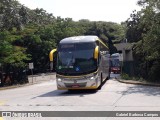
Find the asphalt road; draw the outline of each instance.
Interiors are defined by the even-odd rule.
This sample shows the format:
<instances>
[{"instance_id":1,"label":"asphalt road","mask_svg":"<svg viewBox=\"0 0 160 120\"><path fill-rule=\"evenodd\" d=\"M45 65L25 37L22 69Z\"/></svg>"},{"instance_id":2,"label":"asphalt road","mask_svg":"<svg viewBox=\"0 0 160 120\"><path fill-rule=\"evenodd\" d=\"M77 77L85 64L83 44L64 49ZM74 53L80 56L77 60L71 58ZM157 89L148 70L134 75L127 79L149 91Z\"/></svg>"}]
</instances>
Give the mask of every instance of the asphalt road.
<instances>
[{"instance_id":1,"label":"asphalt road","mask_svg":"<svg viewBox=\"0 0 160 120\"><path fill-rule=\"evenodd\" d=\"M160 111L160 87L154 87L137 85L120 83L115 79L113 78L104 83L102 89L97 91L89 90L82 91L82 90L71 92L65 90L61 90L61 91L56 89L56 83L54 79L41 83L23 87L5 90L0 90L0 111ZM109 119L118 120L116 119L125 120L131 120L129 119L135 120L133 117L127 118L122 118L115 117L117 118L85 118L86 119L100 119L111 120ZM143 117L135 119L137 120L141 119L142 120L148 120L152 119L156 120L160 120L160 118L146 118ZM85 119L83 118L67 118L68 119ZM20 120L23 118L14 118ZM63 119L61 118L53 118L56 119ZM46 118L49 119L54 119L52 118ZM40 119L45 119L44 117ZM3 118L4 120L7 118ZM39 120L39 118L36 119Z\"/></svg>"}]
</instances>

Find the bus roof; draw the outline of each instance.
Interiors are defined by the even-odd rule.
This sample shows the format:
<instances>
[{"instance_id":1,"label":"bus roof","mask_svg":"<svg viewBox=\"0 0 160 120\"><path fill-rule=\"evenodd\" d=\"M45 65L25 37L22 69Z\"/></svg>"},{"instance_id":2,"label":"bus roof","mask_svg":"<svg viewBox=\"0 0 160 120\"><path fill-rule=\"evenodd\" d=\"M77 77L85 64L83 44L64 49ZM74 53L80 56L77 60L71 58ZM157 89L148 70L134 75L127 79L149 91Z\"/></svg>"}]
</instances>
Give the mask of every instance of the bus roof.
<instances>
[{"instance_id":1,"label":"bus roof","mask_svg":"<svg viewBox=\"0 0 160 120\"><path fill-rule=\"evenodd\" d=\"M73 36L75 37L70 37L62 39L62 40L59 42L63 44L64 43L72 43L85 42L94 42L99 39L98 38L97 36Z\"/></svg>"}]
</instances>

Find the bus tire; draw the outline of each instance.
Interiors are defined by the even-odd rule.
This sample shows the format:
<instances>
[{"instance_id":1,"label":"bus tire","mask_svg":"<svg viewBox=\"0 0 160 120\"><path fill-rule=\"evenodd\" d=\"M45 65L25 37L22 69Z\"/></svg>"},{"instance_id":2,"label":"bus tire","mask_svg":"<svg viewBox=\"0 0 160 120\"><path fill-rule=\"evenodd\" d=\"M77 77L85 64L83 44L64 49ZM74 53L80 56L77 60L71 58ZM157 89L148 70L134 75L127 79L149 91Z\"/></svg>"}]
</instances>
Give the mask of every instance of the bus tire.
<instances>
[{"instance_id":1,"label":"bus tire","mask_svg":"<svg viewBox=\"0 0 160 120\"><path fill-rule=\"evenodd\" d=\"M76 91L72 89L68 89L68 92L72 93L72 92Z\"/></svg>"}]
</instances>

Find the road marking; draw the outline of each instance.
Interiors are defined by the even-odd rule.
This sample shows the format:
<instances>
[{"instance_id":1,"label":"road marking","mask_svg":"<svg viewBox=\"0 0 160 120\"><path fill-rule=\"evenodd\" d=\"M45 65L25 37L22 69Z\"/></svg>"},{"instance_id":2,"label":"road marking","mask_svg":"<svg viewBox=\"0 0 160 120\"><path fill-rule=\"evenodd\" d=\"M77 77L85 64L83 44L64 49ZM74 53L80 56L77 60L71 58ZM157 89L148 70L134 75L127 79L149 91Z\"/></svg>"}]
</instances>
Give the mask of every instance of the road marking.
<instances>
[{"instance_id":1,"label":"road marking","mask_svg":"<svg viewBox=\"0 0 160 120\"><path fill-rule=\"evenodd\" d=\"M5 101L0 101L0 106L1 106L5 104Z\"/></svg>"},{"instance_id":2,"label":"road marking","mask_svg":"<svg viewBox=\"0 0 160 120\"><path fill-rule=\"evenodd\" d=\"M3 104L5 103L0 101L0 106L5 105Z\"/></svg>"},{"instance_id":3,"label":"road marking","mask_svg":"<svg viewBox=\"0 0 160 120\"><path fill-rule=\"evenodd\" d=\"M0 116L0 120L3 120L2 116L1 118Z\"/></svg>"}]
</instances>

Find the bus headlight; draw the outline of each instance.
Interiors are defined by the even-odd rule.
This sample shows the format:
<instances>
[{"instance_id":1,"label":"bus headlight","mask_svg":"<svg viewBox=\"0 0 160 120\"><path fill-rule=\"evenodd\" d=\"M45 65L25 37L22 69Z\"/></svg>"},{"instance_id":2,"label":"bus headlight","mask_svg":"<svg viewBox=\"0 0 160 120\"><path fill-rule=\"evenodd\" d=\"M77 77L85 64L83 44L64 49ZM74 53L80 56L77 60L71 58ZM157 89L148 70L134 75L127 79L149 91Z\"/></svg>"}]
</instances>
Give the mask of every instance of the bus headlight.
<instances>
[{"instance_id":1,"label":"bus headlight","mask_svg":"<svg viewBox=\"0 0 160 120\"><path fill-rule=\"evenodd\" d=\"M60 82L63 80L61 78L57 78L57 81Z\"/></svg>"},{"instance_id":2,"label":"bus headlight","mask_svg":"<svg viewBox=\"0 0 160 120\"><path fill-rule=\"evenodd\" d=\"M95 80L96 78L97 77L94 76L90 77L90 80Z\"/></svg>"}]
</instances>

